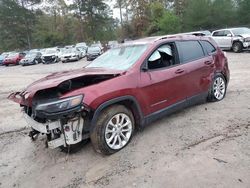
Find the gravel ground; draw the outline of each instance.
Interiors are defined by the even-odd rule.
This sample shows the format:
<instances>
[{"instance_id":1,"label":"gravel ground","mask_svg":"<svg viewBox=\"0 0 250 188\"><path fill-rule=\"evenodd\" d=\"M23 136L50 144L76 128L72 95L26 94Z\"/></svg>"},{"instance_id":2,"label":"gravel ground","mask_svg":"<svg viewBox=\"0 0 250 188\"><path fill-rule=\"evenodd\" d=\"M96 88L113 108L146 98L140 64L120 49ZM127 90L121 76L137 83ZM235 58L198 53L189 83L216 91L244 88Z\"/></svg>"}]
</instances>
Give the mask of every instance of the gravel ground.
<instances>
[{"instance_id":1,"label":"gravel ground","mask_svg":"<svg viewBox=\"0 0 250 188\"><path fill-rule=\"evenodd\" d=\"M222 101L217 103L207 103L185 109L172 115L159 120L136 134L128 146L116 154L109 156L103 156L94 152L90 143L86 144L79 152L69 155L62 152L58 149L53 150L45 148L44 138L40 137L36 142L32 142L27 135L28 131L26 123L22 117L18 105L6 99L9 93L20 90L32 82L53 72L79 68L84 66L88 63L84 60L74 63L45 65L0 67L0 183L0 187L60 187L64 188L93 187L172 187L224 187L228 188L243 187L250 188L250 104L249 100L250 94L250 53L235 54L227 52L231 73L231 77L226 98Z\"/></svg>"}]
</instances>

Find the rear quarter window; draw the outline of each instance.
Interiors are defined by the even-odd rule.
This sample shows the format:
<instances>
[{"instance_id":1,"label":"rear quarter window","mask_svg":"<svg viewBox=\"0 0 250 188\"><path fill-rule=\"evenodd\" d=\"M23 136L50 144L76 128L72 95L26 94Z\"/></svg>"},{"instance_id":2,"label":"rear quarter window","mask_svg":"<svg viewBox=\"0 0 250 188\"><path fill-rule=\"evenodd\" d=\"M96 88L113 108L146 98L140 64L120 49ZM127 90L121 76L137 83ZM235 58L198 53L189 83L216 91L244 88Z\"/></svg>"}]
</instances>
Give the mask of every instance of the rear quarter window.
<instances>
[{"instance_id":1,"label":"rear quarter window","mask_svg":"<svg viewBox=\"0 0 250 188\"><path fill-rule=\"evenodd\" d=\"M210 42L206 41L200 41L204 49L204 50L206 53L208 55L215 52L216 50L216 49Z\"/></svg>"},{"instance_id":2,"label":"rear quarter window","mask_svg":"<svg viewBox=\"0 0 250 188\"><path fill-rule=\"evenodd\" d=\"M180 63L187 63L191 61L203 58L205 55L203 50L202 47L198 41L178 41L177 44L177 48L179 53L180 59Z\"/></svg>"}]
</instances>

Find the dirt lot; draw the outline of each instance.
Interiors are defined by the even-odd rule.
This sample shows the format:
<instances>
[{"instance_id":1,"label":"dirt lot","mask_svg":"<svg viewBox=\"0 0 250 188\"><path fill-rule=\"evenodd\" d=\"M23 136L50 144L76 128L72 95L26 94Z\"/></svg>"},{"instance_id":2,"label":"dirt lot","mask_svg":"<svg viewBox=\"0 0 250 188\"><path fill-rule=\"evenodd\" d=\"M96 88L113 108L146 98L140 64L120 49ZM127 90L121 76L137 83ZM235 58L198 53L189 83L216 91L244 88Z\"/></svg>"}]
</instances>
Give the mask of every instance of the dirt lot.
<instances>
[{"instance_id":1,"label":"dirt lot","mask_svg":"<svg viewBox=\"0 0 250 188\"><path fill-rule=\"evenodd\" d=\"M90 143L86 145L77 153L69 155L62 153L59 149L51 150L46 148L42 137L33 143L27 135L26 123L22 117L18 106L5 98L12 91L20 90L35 80L53 72L83 67L87 62L83 60L76 63L31 66L27 67L14 66L10 67L0 67L0 187L61 187L65 188L82 187L185 187L246 187L250 188L250 80L250 53L235 54L228 53L231 78L226 98L222 101L217 103L207 103L189 108L153 123L142 131L137 133L130 144L123 150L111 156L102 156L94 152Z\"/></svg>"}]
</instances>

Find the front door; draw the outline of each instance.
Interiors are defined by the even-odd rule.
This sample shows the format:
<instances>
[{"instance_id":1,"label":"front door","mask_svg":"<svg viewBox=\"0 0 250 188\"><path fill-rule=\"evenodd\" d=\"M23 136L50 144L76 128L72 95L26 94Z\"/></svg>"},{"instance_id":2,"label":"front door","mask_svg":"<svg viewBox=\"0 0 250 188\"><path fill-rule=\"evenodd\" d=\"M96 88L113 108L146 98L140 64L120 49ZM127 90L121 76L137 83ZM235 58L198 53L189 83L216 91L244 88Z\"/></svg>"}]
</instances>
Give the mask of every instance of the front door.
<instances>
[{"instance_id":1,"label":"front door","mask_svg":"<svg viewBox=\"0 0 250 188\"><path fill-rule=\"evenodd\" d=\"M146 63L147 65L145 70L141 72L139 88L140 92L140 95L147 104L147 115L165 108L176 103L185 101L187 88L186 85L186 71L187 65L183 64L179 64L178 57L176 51L176 47L174 43L168 43L170 44L165 44L156 49L149 58Z\"/></svg>"}]
</instances>

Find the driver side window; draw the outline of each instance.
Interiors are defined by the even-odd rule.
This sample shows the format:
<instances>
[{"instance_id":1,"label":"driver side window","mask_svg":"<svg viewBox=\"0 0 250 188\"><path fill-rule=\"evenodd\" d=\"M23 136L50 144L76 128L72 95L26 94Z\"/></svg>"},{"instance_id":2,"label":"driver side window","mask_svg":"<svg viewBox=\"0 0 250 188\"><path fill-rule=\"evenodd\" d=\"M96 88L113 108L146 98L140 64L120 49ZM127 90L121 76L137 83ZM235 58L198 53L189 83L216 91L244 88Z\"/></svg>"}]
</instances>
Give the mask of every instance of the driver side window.
<instances>
[{"instance_id":1,"label":"driver side window","mask_svg":"<svg viewBox=\"0 0 250 188\"><path fill-rule=\"evenodd\" d=\"M149 70L158 69L175 65L176 63L174 47L174 44L165 44L161 46L154 51L148 60L148 68Z\"/></svg>"}]
</instances>

